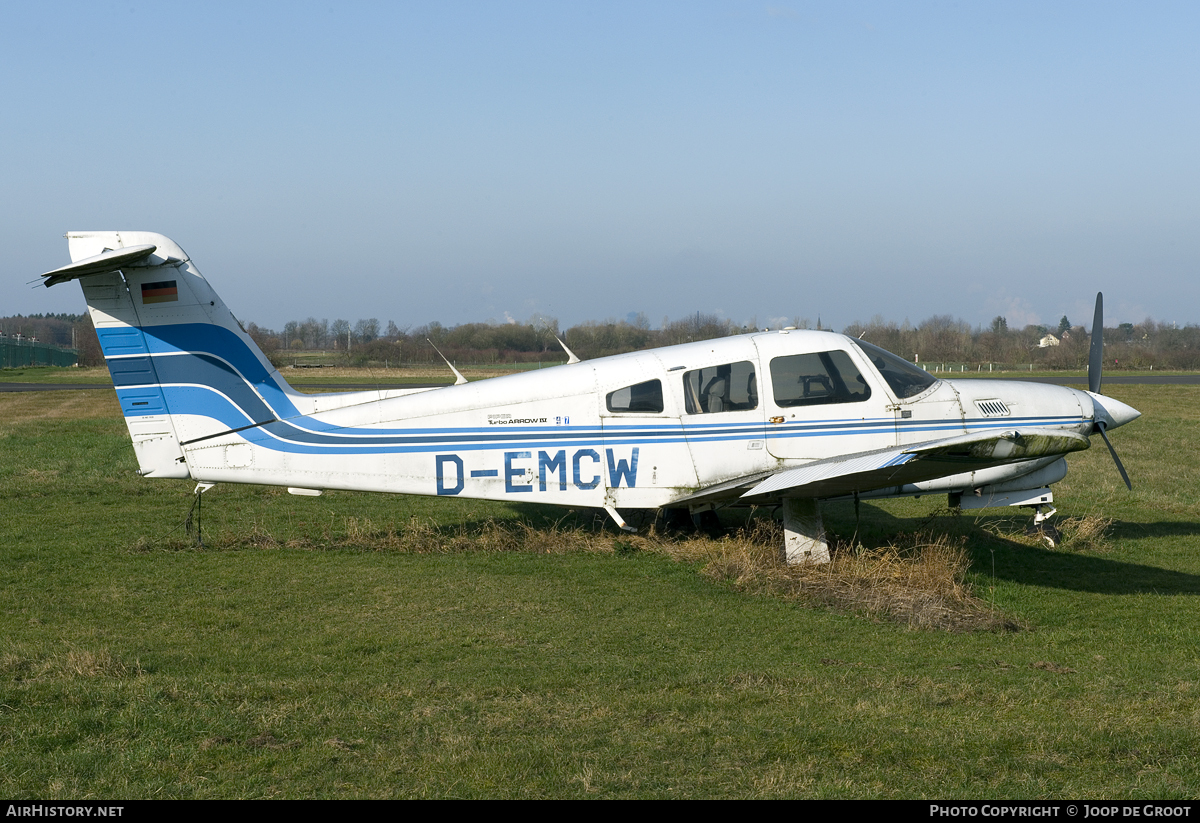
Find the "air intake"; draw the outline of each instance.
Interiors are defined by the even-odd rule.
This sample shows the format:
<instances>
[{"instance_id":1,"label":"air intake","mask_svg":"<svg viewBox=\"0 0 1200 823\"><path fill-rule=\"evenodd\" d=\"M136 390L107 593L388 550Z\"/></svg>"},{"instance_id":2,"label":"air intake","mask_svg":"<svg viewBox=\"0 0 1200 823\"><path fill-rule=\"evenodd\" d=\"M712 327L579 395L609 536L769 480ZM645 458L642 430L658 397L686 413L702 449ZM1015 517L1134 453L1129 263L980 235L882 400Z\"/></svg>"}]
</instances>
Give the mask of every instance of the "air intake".
<instances>
[{"instance_id":1,"label":"air intake","mask_svg":"<svg viewBox=\"0 0 1200 823\"><path fill-rule=\"evenodd\" d=\"M976 406L985 417L1005 417L1010 415L1010 410L1000 399L976 400Z\"/></svg>"}]
</instances>

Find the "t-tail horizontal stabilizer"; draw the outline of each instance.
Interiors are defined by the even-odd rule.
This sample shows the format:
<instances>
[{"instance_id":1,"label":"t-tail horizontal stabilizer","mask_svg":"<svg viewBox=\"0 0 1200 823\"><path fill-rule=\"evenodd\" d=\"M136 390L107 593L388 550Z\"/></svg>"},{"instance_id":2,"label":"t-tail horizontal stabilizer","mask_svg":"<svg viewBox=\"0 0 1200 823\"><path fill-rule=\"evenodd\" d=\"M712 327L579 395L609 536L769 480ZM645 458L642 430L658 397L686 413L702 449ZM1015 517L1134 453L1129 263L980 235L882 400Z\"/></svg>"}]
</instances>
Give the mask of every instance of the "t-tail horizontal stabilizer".
<instances>
[{"instance_id":1,"label":"t-tail horizontal stabilizer","mask_svg":"<svg viewBox=\"0 0 1200 823\"><path fill-rule=\"evenodd\" d=\"M73 263L42 275L46 287L87 276L111 273L126 268L151 265L173 265L183 261L171 258L156 262L147 262L158 248L153 243L128 248L114 249L106 249L99 254Z\"/></svg>"}]
</instances>

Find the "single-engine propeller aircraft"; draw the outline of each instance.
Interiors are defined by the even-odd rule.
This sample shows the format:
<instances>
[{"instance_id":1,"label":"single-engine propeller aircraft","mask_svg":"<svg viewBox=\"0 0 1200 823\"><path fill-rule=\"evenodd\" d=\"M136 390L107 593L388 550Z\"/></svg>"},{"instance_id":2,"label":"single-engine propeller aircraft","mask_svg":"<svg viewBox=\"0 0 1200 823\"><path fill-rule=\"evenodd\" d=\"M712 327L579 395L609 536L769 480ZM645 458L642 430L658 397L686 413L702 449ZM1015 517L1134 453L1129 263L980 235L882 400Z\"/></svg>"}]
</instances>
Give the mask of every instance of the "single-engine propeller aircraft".
<instances>
[{"instance_id":1,"label":"single-engine propeller aircraft","mask_svg":"<svg viewBox=\"0 0 1200 823\"><path fill-rule=\"evenodd\" d=\"M42 275L46 286L79 279L144 477L197 480L197 494L217 483L277 484L303 496L333 489L526 501L604 509L626 530L620 510L684 510L699 519L716 507L738 504L780 505L789 563L828 561L819 501L947 493L953 506L1030 506L1039 525L1053 512L1051 485L1066 476L1065 454L1088 448L1095 432L1103 437L1127 485L1129 480L1105 432L1138 418L1138 410L1100 393L1103 346L1102 296L1097 294L1087 391L1042 384L987 379L943 380L868 342L829 332L787 329L671 346L435 389L400 389L309 395L294 391L264 356L180 246L159 233L106 231L68 233L71 264Z\"/></svg>"}]
</instances>

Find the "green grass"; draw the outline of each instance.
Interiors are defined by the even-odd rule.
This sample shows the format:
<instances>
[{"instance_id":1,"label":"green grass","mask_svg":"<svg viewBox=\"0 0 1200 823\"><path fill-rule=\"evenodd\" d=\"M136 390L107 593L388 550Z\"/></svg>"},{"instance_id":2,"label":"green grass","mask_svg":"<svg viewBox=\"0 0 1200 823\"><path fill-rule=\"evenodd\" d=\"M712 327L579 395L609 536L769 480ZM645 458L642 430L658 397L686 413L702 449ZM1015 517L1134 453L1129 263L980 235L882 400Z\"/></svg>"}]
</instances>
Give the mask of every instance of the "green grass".
<instances>
[{"instance_id":1,"label":"green grass","mask_svg":"<svg viewBox=\"0 0 1200 823\"><path fill-rule=\"evenodd\" d=\"M111 384L111 377L106 367L73 367L29 366L20 368L0 369L0 382L63 384Z\"/></svg>"},{"instance_id":2,"label":"green grass","mask_svg":"<svg viewBox=\"0 0 1200 823\"><path fill-rule=\"evenodd\" d=\"M13 798L266 797L1001 797L1191 798L1200 793L1200 501L1191 458L1200 446L1198 387L1113 385L1106 390L1145 412L1144 418L1111 434L1136 486L1127 493L1102 443L1071 457L1071 473L1055 490L1061 515L1110 518L1109 537L1098 546L1051 551L1021 539L1025 513L988 510L979 518L938 513L945 497L864 506L857 522L851 506L828 506L827 521L834 534L876 546L925 527L966 541L976 594L1027 626L1020 632L939 633L748 591L701 572L701 565L647 552L481 550L394 550L361 534L403 533L416 520L447 530L481 534L494 520L546 526L564 516L562 510L471 501L330 493L320 498L293 498L280 490L219 486L204 497L205 549L190 548L180 525L191 503L191 484L139 479L115 402L107 391L0 396L0 795ZM583 512L569 521L598 528Z\"/></svg>"}]
</instances>

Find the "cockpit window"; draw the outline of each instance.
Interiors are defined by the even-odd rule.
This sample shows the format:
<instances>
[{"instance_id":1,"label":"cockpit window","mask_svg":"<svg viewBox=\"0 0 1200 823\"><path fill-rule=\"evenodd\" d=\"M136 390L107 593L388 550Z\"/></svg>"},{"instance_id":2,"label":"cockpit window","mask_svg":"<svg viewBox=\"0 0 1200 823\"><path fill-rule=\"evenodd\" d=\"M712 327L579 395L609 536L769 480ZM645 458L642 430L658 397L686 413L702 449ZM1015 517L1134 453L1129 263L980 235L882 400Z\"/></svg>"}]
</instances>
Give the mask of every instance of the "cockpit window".
<instances>
[{"instance_id":1,"label":"cockpit window","mask_svg":"<svg viewBox=\"0 0 1200 823\"><path fill-rule=\"evenodd\" d=\"M778 357L771 360L772 391L777 406L784 407L861 402L870 398L871 390L846 351L834 351Z\"/></svg>"},{"instance_id":2,"label":"cockpit window","mask_svg":"<svg viewBox=\"0 0 1200 823\"><path fill-rule=\"evenodd\" d=\"M611 412L619 412L662 413L664 408L661 380L655 379L620 389L608 394L606 399L607 409Z\"/></svg>"},{"instance_id":3,"label":"cockpit window","mask_svg":"<svg viewBox=\"0 0 1200 823\"><path fill-rule=\"evenodd\" d=\"M684 379L685 408L688 414L712 413L755 409L758 405L758 398L755 365L748 360L685 372Z\"/></svg>"},{"instance_id":4,"label":"cockpit window","mask_svg":"<svg viewBox=\"0 0 1200 823\"><path fill-rule=\"evenodd\" d=\"M879 347L861 340L852 340L864 353L876 368L898 398L903 399L915 396L923 392L937 382L936 378L905 360Z\"/></svg>"}]
</instances>

